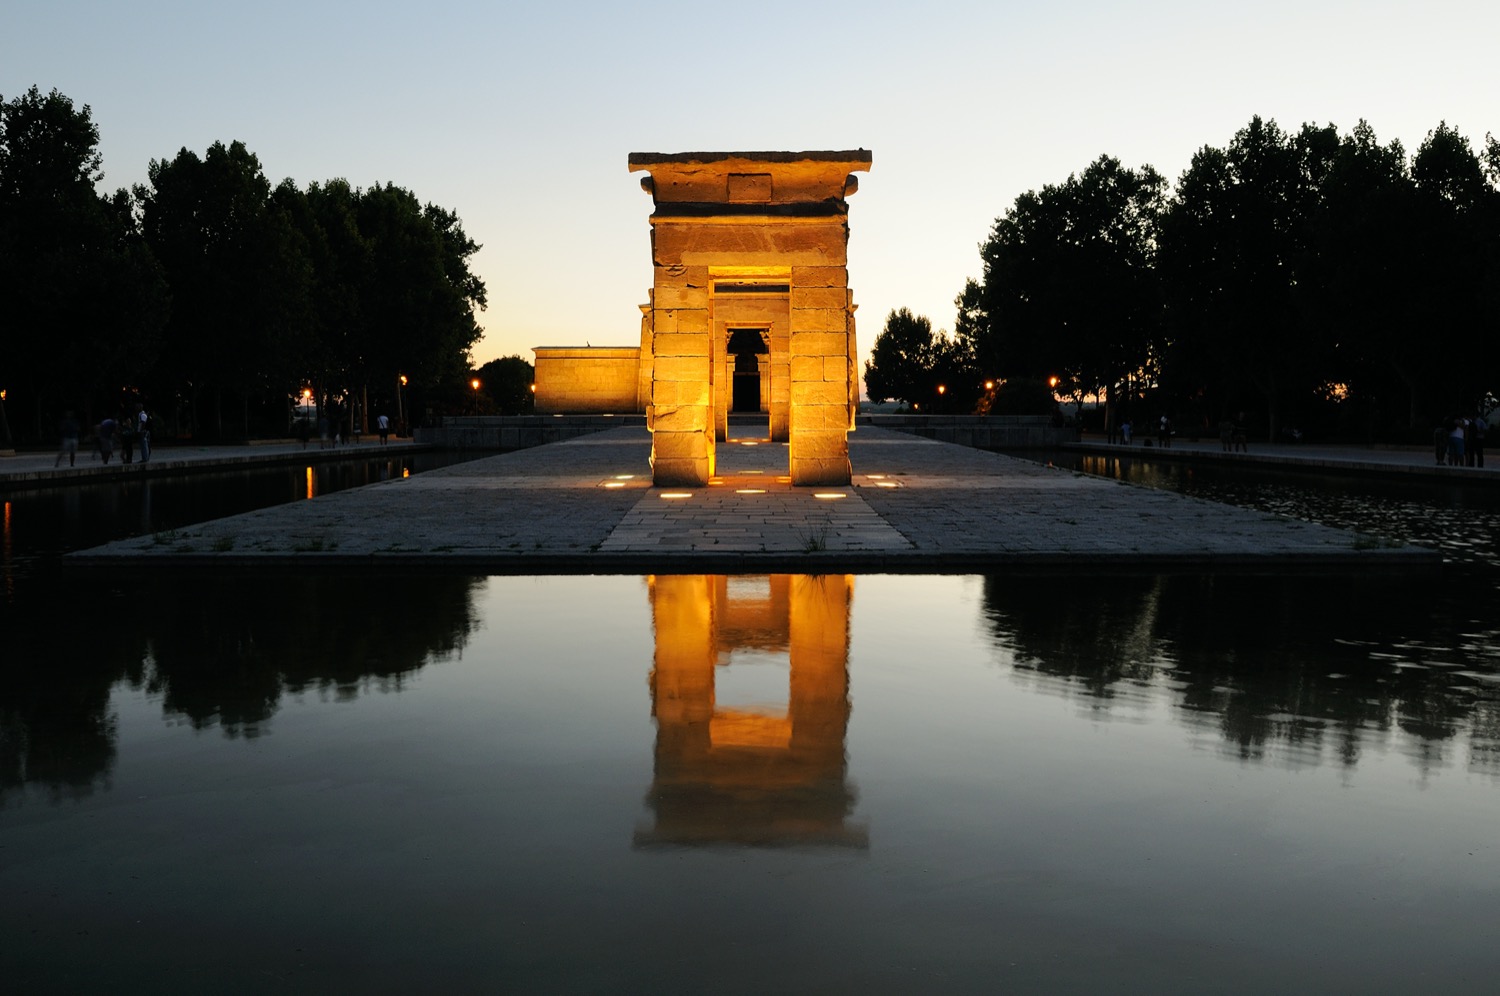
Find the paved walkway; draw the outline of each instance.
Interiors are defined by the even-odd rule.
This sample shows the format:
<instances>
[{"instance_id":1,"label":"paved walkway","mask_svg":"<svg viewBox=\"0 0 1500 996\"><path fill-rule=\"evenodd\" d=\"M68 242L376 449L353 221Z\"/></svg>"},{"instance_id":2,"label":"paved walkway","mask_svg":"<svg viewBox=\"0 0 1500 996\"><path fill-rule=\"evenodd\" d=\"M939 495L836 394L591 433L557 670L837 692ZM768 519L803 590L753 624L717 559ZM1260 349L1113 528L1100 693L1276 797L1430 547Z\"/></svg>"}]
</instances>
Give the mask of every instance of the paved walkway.
<instances>
[{"instance_id":1,"label":"paved walkway","mask_svg":"<svg viewBox=\"0 0 1500 996\"><path fill-rule=\"evenodd\" d=\"M1359 472L1391 477L1427 477L1435 479L1500 482L1500 453L1490 452L1485 468L1449 467L1436 461L1432 447L1364 447L1345 445L1251 443L1247 452L1224 452L1218 439L1195 442L1185 439L1174 439L1170 447L1147 446L1140 439L1130 447L1108 444L1102 437L1087 437L1080 443L1066 445L1064 449L1113 455L1210 463L1238 463L1269 467L1276 466L1335 469L1341 472Z\"/></svg>"},{"instance_id":2,"label":"paved walkway","mask_svg":"<svg viewBox=\"0 0 1500 996\"><path fill-rule=\"evenodd\" d=\"M1085 475L887 430L863 427L849 437L855 481L845 488L792 488L785 476L787 446L760 439L740 439L719 446L719 478L704 488L659 489L650 485L648 432L625 428L467 463L71 554L73 566L266 566L457 567L490 573L795 572L954 572L1012 567L1102 570L1437 570L1442 560L1434 551Z\"/></svg>"},{"instance_id":3,"label":"paved walkway","mask_svg":"<svg viewBox=\"0 0 1500 996\"><path fill-rule=\"evenodd\" d=\"M236 469L305 460L311 462L370 458L424 451L431 447L414 444L409 439L392 441L383 447L375 436L369 436L360 443L321 448L316 441L306 445L294 441L268 442L247 445L187 446L174 445L155 448L149 461L120 462L118 449L108 464L101 463L92 449L81 448L73 465L56 465L57 453L23 451L14 456L0 457L0 486L13 488L60 485L79 481L92 483L132 475L167 475L201 471L213 467Z\"/></svg>"}]
</instances>

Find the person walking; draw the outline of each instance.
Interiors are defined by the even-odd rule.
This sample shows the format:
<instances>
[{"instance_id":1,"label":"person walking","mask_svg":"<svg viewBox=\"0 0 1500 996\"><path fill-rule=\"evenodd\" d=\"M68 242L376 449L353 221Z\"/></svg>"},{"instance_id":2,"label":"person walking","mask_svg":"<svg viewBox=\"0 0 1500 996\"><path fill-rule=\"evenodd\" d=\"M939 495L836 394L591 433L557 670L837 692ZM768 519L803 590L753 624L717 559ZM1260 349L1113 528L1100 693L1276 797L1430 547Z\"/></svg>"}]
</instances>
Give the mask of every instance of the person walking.
<instances>
[{"instance_id":1,"label":"person walking","mask_svg":"<svg viewBox=\"0 0 1500 996\"><path fill-rule=\"evenodd\" d=\"M377 418L377 428L381 445L386 445L388 441L389 429L390 423L388 417L384 414L380 414Z\"/></svg>"},{"instance_id":2,"label":"person walking","mask_svg":"<svg viewBox=\"0 0 1500 996\"><path fill-rule=\"evenodd\" d=\"M53 467L59 467L65 455L71 467L76 465L76 459L81 431L81 427L72 410L66 410L59 427L61 440L60 448Z\"/></svg>"},{"instance_id":3,"label":"person walking","mask_svg":"<svg viewBox=\"0 0 1500 996\"><path fill-rule=\"evenodd\" d=\"M137 404L135 417L137 441L140 452L140 463L149 462L150 454L151 430L152 426L150 417L144 406Z\"/></svg>"}]
</instances>

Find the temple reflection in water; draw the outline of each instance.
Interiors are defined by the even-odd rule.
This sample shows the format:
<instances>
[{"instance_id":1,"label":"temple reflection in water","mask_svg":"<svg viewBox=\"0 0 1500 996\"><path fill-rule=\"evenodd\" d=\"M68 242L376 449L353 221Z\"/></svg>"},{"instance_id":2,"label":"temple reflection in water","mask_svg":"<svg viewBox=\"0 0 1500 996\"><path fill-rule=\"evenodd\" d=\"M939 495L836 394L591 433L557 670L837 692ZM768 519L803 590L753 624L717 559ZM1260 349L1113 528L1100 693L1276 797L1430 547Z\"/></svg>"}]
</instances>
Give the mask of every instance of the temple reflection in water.
<instances>
[{"instance_id":1,"label":"temple reflection in water","mask_svg":"<svg viewBox=\"0 0 1500 996\"><path fill-rule=\"evenodd\" d=\"M655 576L648 579L655 637L655 657L650 686L657 730L653 781L646 799L656 821L635 833L635 845L835 846L868 848L867 828L849 821L857 796L847 777L845 742L851 708L848 691L849 618L854 579L847 575L693 576ZM726 702L731 668L774 667L785 660L786 689L779 701Z\"/></svg>"}]
</instances>

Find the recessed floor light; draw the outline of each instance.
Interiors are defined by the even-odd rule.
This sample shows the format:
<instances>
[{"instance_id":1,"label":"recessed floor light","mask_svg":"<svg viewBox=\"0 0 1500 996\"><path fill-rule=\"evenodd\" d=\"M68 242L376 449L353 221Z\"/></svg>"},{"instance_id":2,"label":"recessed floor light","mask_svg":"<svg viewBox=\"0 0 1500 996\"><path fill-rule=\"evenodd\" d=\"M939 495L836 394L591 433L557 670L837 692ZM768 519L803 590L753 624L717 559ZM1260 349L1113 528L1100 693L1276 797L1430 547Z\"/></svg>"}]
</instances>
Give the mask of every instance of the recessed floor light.
<instances>
[{"instance_id":1,"label":"recessed floor light","mask_svg":"<svg viewBox=\"0 0 1500 996\"><path fill-rule=\"evenodd\" d=\"M664 492L659 496L663 499L687 499L693 497L693 493L685 492Z\"/></svg>"},{"instance_id":2,"label":"recessed floor light","mask_svg":"<svg viewBox=\"0 0 1500 996\"><path fill-rule=\"evenodd\" d=\"M814 497L820 499L841 499L847 496L846 494L841 492L820 492L814 493Z\"/></svg>"},{"instance_id":3,"label":"recessed floor light","mask_svg":"<svg viewBox=\"0 0 1500 996\"><path fill-rule=\"evenodd\" d=\"M766 493L765 489L743 488L745 489L737 489L736 494L764 494Z\"/></svg>"}]
</instances>

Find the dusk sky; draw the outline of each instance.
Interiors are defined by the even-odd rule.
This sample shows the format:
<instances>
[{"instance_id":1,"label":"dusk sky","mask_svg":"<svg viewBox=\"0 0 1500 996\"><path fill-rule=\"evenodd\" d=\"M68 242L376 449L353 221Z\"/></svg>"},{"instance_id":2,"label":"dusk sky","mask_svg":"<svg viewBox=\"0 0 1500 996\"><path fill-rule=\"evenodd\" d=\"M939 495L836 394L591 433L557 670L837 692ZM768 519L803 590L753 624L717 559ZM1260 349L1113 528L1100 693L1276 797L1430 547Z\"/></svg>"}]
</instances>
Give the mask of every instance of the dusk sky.
<instances>
[{"instance_id":1,"label":"dusk sky","mask_svg":"<svg viewBox=\"0 0 1500 996\"><path fill-rule=\"evenodd\" d=\"M470 264L489 287L476 363L545 345L634 345L651 276L648 237L651 202L625 164L629 152L870 149L874 162L851 201L850 273L864 355L891 308L906 306L948 329L964 279L981 275L977 246L1019 193L1065 179L1105 152L1133 167L1149 162L1174 182L1199 146L1224 144L1257 113L1292 131L1307 121L1348 131L1364 117L1382 142L1398 137L1410 152L1444 119L1477 145L1500 128L1500 4L1493 0L1201 2L909 3L510 3L268 2L246 5L141 0L137 3L10 0L0 32L0 96L11 100L33 84L90 106L101 134L106 189L144 182L149 161L234 140L246 142L273 184L289 176L300 186L341 176L359 187L390 181L458 213L469 236L484 246Z\"/></svg>"}]
</instances>

